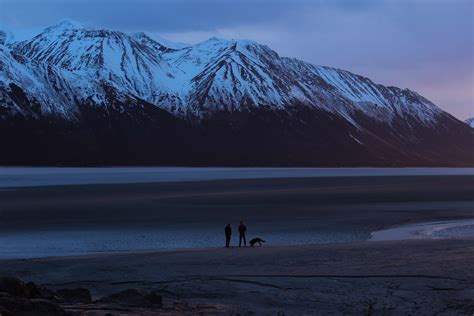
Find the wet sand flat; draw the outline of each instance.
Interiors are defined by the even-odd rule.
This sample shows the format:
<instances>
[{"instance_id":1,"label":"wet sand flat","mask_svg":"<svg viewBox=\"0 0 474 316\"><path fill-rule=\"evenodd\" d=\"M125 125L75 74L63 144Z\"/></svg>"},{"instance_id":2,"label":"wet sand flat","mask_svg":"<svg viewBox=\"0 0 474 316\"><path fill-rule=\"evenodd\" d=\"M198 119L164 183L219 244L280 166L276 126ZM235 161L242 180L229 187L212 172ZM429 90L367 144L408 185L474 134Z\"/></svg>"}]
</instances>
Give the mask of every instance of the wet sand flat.
<instances>
[{"instance_id":1,"label":"wet sand flat","mask_svg":"<svg viewBox=\"0 0 474 316\"><path fill-rule=\"evenodd\" d=\"M311 314L396 314L431 315L435 313L472 315L474 311L474 238L455 239L367 242L371 231L400 224L474 218L474 176L398 176L393 177L359 177L222 180L166 183L89 185L22 188L0 191L1 211L0 233L10 236L20 232L77 230L79 238L89 230L98 232L97 243L105 243L102 232L110 229L133 228L138 231L170 229L182 243L175 250L127 251L90 255L14 260L0 260L0 274L17 276L27 281L33 281L55 289L81 287L90 288L95 297L129 288L158 291L163 294L165 305L163 312L173 315L190 314L278 314L292 315ZM228 221L235 225L242 217L246 221L250 236L258 235L269 241L264 247L223 249L223 227ZM310 239L296 241L307 245L288 246L283 244L303 231L308 239L316 233L327 233L329 244L310 245ZM208 232L217 239L206 240L205 247L187 248L186 238L199 238L200 234L178 235L187 231ZM92 315L105 315L98 306L74 306ZM352 237L344 243L334 243L338 232ZM129 310L133 314L153 315L157 311ZM279 246L275 236L283 237Z\"/></svg>"},{"instance_id":2,"label":"wet sand flat","mask_svg":"<svg viewBox=\"0 0 474 316\"><path fill-rule=\"evenodd\" d=\"M362 241L370 239L372 231L403 224L447 220L474 219L474 176L431 176L359 177L334 177L220 180L189 182L55 186L18 188L0 191L0 243L4 245L0 258L26 258L52 256L77 255L99 252L143 250L177 248L196 248L219 247L223 245L223 228L226 223L232 223L235 232L239 221L244 220L248 228L247 238L260 237L267 240L269 245L308 244Z\"/></svg>"},{"instance_id":3,"label":"wet sand flat","mask_svg":"<svg viewBox=\"0 0 474 316\"><path fill-rule=\"evenodd\" d=\"M474 310L474 239L453 239L449 240L420 240L385 242L365 242L318 245L177 250L94 255L89 256L0 261L0 274L18 276L47 286L52 289L82 287L91 289L93 296L98 297L129 288L161 292L164 299L164 312L171 315L192 314L204 314L223 315L236 313L274 315L281 312L287 315L316 314L345 314L432 315L437 313L446 314L471 315ZM146 315L156 314L159 310L147 311L130 308L127 312ZM94 310L94 305L73 307L87 311Z\"/></svg>"}]
</instances>

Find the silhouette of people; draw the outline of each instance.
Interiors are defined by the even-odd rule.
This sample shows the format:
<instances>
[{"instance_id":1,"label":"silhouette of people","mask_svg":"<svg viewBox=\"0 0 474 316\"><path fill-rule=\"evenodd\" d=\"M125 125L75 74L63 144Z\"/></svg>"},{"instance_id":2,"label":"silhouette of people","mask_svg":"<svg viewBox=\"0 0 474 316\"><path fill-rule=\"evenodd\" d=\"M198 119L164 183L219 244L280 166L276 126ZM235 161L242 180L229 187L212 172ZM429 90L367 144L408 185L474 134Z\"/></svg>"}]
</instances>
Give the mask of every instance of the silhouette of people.
<instances>
[{"instance_id":1,"label":"silhouette of people","mask_svg":"<svg viewBox=\"0 0 474 316\"><path fill-rule=\"evenodd\" d=\"M226 245L225 247L229 247L230 242L232 233L232 229L230 225L231 224L227 224L227 226L225 228Z\"/></svg>"},{"instance_id":2,"label":"silhouette of people","mask_svg":"<svg viewBox=\"0 0 474 316\"><path fill-rule=\"evenodd\" d=\"M245 225L244 225L242 221L241 221L238 229L239 231L239 247L241 247L242 241L243 239L244 245L245 247L246 245L246 239L245 234L247 229Z\"/></svg>"}]
</instances>

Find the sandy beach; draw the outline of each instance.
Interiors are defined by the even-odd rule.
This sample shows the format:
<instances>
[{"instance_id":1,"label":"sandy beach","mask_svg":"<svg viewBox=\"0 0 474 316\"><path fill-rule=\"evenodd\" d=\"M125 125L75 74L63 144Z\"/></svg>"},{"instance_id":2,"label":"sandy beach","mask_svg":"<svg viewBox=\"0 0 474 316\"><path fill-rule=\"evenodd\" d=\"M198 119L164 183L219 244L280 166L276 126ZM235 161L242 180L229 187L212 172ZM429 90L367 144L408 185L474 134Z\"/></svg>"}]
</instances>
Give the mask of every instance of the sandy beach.
<instances>
[{"instance_id":1,"label":"sandy beach","mask_svg":"<svg viewBox=\"0 0 474 316\"><path fill-rule=\"evenodd\" d=\"M0 276L14 276L53 290L83 288L91 291L93 303L62 305L67 310L89 315L179 315L184 314L239 315L370 314L395 315L472 314L474 310L474 239L472 235L474 212L474 177L468 176L426 176L334 177L216 180L184 182L69 185L12 188L0 191L1 208L0 239L2 250L0 261ZM157 308L103 304L97 299L127 289L157 293L163 297L163 308ZM262 247L235 248L237 237L234 231L231 249L224 249L223 227L229 221L235 228L242 218L249 228L248 238L258 236L268 240ZM420 236L419 231L427 231L426 238L417 240L373 241L400 235L397 230L400 225L402 234Z\"/></svg>"},{"instance_id":2,"label":"sandy beach","mask_svg":"<svg viewBox=\"0 0 474 316\"><path fill-rule=\"evenodd\" d=\"M460 314L471 315L474 311L474 239L453 239L449 240L435 240L331 244L321 245L232 248L155 251L39 259L1 261L0 274L18 276L44 285L53 289L81 287L90 289L95 298L125 289L136 289L160 292L163 296L164 306L160 310L131 308L101 309L101 305L74 305L71 309L83 311L88 315L103 315L107 312L117 315L139 314L153 315L159 312L168 315L193 314L225 315L230 314L300 315L305 314L407 315Z\"/></svg>"}]
</instances>

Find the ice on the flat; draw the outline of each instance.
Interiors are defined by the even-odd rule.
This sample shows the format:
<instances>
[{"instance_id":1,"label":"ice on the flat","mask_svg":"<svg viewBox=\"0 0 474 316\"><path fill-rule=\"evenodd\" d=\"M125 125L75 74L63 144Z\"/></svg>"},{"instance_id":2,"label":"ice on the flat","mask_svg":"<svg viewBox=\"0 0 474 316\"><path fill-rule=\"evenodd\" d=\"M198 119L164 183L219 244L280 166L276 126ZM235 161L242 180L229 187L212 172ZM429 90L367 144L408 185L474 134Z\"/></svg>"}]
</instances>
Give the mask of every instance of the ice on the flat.
<instances>
[{"instance_id":1,"label":"ice on the flat","mask_svg":"<svg viewBox=\"0 0 474 316\"><path fill-rule=\"evenodd\" d=\"M474 219L468 219L464 220L445 221L421 223L400 226L372 232L370 240L373 241L396 240L419 239L459 238L464 237L474 237Z\"/></svg>"}]
</instances>

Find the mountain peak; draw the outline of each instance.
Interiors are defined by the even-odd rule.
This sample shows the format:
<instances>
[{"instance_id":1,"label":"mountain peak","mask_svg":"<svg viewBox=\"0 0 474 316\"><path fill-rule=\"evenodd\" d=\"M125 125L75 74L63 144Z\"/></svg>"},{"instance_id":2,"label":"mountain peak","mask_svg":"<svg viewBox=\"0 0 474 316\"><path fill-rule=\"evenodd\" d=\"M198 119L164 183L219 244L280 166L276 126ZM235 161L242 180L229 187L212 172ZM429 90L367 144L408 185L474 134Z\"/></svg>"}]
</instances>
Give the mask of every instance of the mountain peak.
<instances>
[{"instance_id":1,"label":"mountain peak","mask_svg":"<svg viewBox=\"0 0 474 316\"><path fill-rule=\"evenodd\" d=\"M246 50L251 47L256 48L260 48L265 46L254 41L246 39L226 39L214 37L209 38L209 39L199 43L193 46L208 50L223 49L232 47L235 50Z\"/></svg>"},{"instance_id":2,"label":"mountain peak","mask_svg":"<svg viewBox=\"0 0 474 316\"><path fill-rule=\"evenodd\" d=\"M218 43L230 44L247 45L260 45L260 44L252 40L246 39L230 39L219 38L214 36L214 37L209 38L209 39L202 42L199 44L209 43L213 43L211 44Z\"/></svg>"},{"instance_id":3,"label":"mountain peak","mask_svg":"<svg viewBox=\"0 0 474 316\"><path fill-rule=\"evenodd\" d=\"M162 37L157 35L153 35L146 32L134 32L136 33L131 33L130 36L137 40L141 42L145 42L154 43L168 49L176 50L191 46L190 44L173 42L166 39Z\"/></svg>"},{"instance_id":4,"label":"mountain peak","mask_svg":"<svg viewBox=\"0 0 474 316\"><path fill-rule=\"evenodd\" d=\"M205 41L205 42L222 41L228 41L225 39L219 38L215 36L212 37Z\"/></svg>"},{"instance_id":5,"label":"mountain peak","mask_svg":"<svg viewBox=\"0 0 474 316\"><path fill-rule=\"evenodd\" d=\"M156 152L158 158L146 161L171 163L161 149L169 150L181 158L190 154L187 149L197 144L205 149L203 157L214 156L217 146L230 143L229 149L221 150L216 160L202 160L206 163L235 163L235 153L253 152L264 147L249 164L276 163L355 165L367 163L444 165L450 162L472 166L472 145L474 134L467 126L441 110L425 98L410 90L376 84L369 79L343 70L309 64L299 60L282 57L268 47L251 40L211 38L198 44L176 49L153 33L127 33L102 28L86 27L68 19L61 21L28 40L0 47L0 99L2 103L0 121L22 115L49 122L60 117L80 128L72 139L84 137L83 131L99 131L113 124L118 127L117 133L100 139L98 144L114 142L118 135L135 135L137 142L127 137L127 145L137 143L137 156L149 157L148 147L159 148ZM80 152L88 152L87 147L102 147L93 143L89 146L81 141ZM166 142L156 143L156 137L166 137ZM195 131L192 126L201 122L205 123ZM292 152L282 152L290 143ZM125 146L119 145L116 153L120 153ZM31 134L44 135L43 131L38 130ZM34 140L32 148L37 148L38 141ZM59 135L67 134L59 129ZM147 145L141 152L141 144Z\"/></svg>"},{"instance_id":6,"label":"mountain peak","mask_svg":"<svg viewBox=\"0 0 474 316\"><path fill-rule=\"evenodd\" d=\"M61 19L59 22L47 28L47 29L51 30L64 29L78 29L83 28L83 25L81 23L74 21L70 19Z\"/></svg>"}]
</instances>

